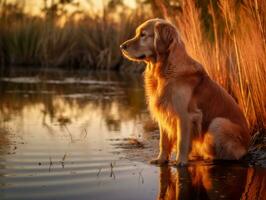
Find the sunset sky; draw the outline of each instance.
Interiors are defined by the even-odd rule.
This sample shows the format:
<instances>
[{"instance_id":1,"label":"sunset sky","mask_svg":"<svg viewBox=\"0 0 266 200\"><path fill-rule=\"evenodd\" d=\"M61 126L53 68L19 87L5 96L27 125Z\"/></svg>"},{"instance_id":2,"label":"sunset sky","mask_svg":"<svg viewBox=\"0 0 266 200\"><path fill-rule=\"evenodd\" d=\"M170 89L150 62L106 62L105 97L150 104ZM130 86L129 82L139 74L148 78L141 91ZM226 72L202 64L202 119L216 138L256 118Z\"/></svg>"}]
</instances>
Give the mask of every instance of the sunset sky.
<instances>
[{"instance_id":1,"label":"sunset sky","mask_svg":"<svg viewBox=\"0 0 266 200\"><path fill-rule=\"evenodd\" d=\"M41 8L43 8L44 4L44 1L42 0L6 0L7 4L9 2L15 3L14 2L20 3L25 6L25 11L35 15L39 13ZM104 4L109 1L107 0L75 0L75 2L79 2L80 4L80 8L86 11L87 10L91 10L89 9L93 8L95 12L97 9L101 9L103 4ZM136 0L124 0L124 1L129 7L134 8L136 5ZM48 5L54 0L47 0ZM53 1L56 2L56 0ZM1 4L1 0L0 2Z\"/></svg>"}]
</instances>

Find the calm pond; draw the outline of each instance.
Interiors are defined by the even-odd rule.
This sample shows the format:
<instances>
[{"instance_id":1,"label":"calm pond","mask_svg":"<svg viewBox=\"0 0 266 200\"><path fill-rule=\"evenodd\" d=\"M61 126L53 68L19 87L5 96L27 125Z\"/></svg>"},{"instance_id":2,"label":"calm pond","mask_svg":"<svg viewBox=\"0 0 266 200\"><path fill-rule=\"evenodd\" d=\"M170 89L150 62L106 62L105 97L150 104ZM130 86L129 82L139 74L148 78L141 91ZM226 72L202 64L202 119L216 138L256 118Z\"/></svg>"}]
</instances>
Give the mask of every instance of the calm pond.
<instances>
[{"instance_id":1,"label":"calm pond","mask_svg":"<svg viewBox=\"0 0 266 200\"><path fill-rule=\"evenodd\" d=\"M158 167L148 164L148 160L157 153L158 135L152 136L143 130L143 126L149 118L146 108L141 76L135 74L130 75L106 73L82 72L71 74L55 71L38 73L10 73L0 78L0 199L23 199L27 200L47 199L126 200L185 199L234 199L266 199L266 173L265 169L247 167L236 163L214 164L198 162L182 168L168 167ZM156 148L150 144L151 139L155 143Z\"/></svg>"}]
</instances>

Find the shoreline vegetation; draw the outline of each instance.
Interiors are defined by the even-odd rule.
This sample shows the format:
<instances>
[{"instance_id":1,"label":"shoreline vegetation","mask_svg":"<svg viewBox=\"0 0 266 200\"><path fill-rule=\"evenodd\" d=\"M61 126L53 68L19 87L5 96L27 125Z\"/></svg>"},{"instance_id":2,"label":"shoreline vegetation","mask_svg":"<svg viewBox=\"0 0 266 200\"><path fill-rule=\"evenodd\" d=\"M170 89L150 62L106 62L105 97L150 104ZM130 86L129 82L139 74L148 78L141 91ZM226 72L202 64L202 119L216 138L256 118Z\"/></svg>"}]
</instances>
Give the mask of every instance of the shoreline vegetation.
<instances>
[{"instance_id":1,"label":"shoreline vegetation","mask_svg":"<svg viewBox=\"0 0 266 200\"><path fill-rule=\"evenodd\" d=\"M77 4L77 11L70 14L66 12L66 7L76 1L57 1L53 4L44 6L40 16L33 16L24 12L23 7L0 0L0 67L5 70L13 68L9 66L19 65L23 68L30 65L45 68L81 69L96 70L134 71L143 72L144 64L134 64L124 59L119 49L119 44L132 36L137 26L147 19L154 17L164 17L171 21L177 26L184 41L189 54L203 65L211 77L225 88L237 101L248 120L252 135L259 131L265 135L266 119L266 34L266 2L262 0L235 0L229 1L223 0L217 1L209 0L203 1L186 0L182 1L174 0L147 0L139 1L135 9L127 7L122 1L109 0L99 13L85 13L79 10Z\"/></svg>"},{"instance_id":2,"label":"shoreline vegetation","mask_svg":"<svg viewBox=\"0 0 266 200\"><path fill-rule=\"evenodd\" d=\"M266 81L266 2L262 0L227 1L225 0L216 1L210 0L208 5L203 5L200 9L197 4L201 1L186 0L182 7L183 10L178 15L165 0L156 0L163 11L164 16L176 24L185 43L186 48L190 55L201 63L213 79L220 84L236 99L248 121L252 135L258 131L265 135L266 119L266 89L265 85Z\"/></svg>"},{"instance_id":3,"label":"shoreline vegetation","mask_svg":"<svg viewBox=\"0 0 266 200\"><path fill-rule=\"evenodd\" d=\"M0 1L0 65L2 68L11 66L24 67L53 68L103 70L120 70L124 67L129 68L133 64L122 57L119 47L121 43L132 35L140 22L150 18L146 13L140 4L135 10L121 3L116 3L113 5L111 1L107 4L98 12L88 12L82 11L77 7L75 12L68 13L67 7L71 6L75 8L75 1L56 1L52 4L41 9L40 15L34 15L24 12L24 7L17 3L8 3Z\"/></svg>"}]
</instances>

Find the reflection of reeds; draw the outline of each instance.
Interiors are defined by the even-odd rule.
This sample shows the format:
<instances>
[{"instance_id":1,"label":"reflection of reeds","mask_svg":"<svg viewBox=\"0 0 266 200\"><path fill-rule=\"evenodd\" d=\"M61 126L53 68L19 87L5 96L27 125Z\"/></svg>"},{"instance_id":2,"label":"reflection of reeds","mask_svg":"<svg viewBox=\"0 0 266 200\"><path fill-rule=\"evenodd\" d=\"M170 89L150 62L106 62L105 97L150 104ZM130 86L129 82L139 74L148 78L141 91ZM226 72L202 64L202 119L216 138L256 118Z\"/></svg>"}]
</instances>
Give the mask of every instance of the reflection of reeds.
<instances>
[{"instance_id":1,"label":"reflection of reeds","mask_svg":"<svg viewBox=\"0 0 266 200\"><path fill-rule=\"evenodd\" d=\"M226 88L237 100L244 113L248 120L249 124L252 129L262 128L266 126L266 101L265 97L266 91L265 83L266 79L266 43L265 39L266 21L266 6L265 1L257 0L253 1L249 0L241 3L237 1L211 1L207 9L208 13L202 13L200 8L196 6L194 0L187 0L183 5L182 12L175 16L169 16L179 28L181 34L186 45L187 51L196 59L202 63L210 75L214 79ZM206 32L204 24L207 20L202 20L202 17L208 15L209 25L208 29L209 37ZM169 8L161 0L161 6Z\"/></svg>"},{"instance_id":2,"label":"reflection of reeds","mask_svg":"<svg viewBox=\"0 0 266 200\"><path fill-rule=\"evenodd\" d=\"M245 185L245 189L243 193L242 192L241 200L258 199L265 199L266 180L265 172L262 170L254 168L248 168L247 173L247 180Z\"/></svg>"},{"instance_id":3,"label":"reflection of reeds","mask_svg":"<svg viewBox=\"0 0 266 200\"><path fill-rule=\"evenodd\" d=\"M12 121L13 120L12 116L18 116L26 119L24 112L34 109L34 114L43 115L42 123L49 132L51 134L55 134L54 130L53 123L58 123L66 131L66 135L71 139L68 132L62 125L67 125L71 133L72 132L69 126L78 120L84 120L84 124L92 123L93 119L93 113L97 113L102 117L102 121L107 125L112 115L118 124L128 121L135 120L142 120L140 119L146 115L142 112L145 109L144 94L142 89L140 89L140 82L135 74L131 76L120 76L114 73L103 74L91 72L91 74L87 75L86 80L99 81L100 83L96 85L98 89L94 89L95 84L68 84L67 87L63 84L47 84L43 83L31 84L1 82L0 86L0 90L2 94L0 98L0 115L3 120L8 121ZM106 87L105 81L107 80L118 83L114 85L111 91L115 90L124 94L122 95L112 95L111 98L107 99L110 86ZM76 137L74 139L84 140L89 133L82 128L81 132L71 134ZM76 93L85 94L84 98L70 98L64 97L64 94L69 94ZM86 94L90 94L98 98L86 98ZM44 91L54 91L50 93L41 93ZM26 94L28 98L24 98Z\"/></svg>"}]
</instances>

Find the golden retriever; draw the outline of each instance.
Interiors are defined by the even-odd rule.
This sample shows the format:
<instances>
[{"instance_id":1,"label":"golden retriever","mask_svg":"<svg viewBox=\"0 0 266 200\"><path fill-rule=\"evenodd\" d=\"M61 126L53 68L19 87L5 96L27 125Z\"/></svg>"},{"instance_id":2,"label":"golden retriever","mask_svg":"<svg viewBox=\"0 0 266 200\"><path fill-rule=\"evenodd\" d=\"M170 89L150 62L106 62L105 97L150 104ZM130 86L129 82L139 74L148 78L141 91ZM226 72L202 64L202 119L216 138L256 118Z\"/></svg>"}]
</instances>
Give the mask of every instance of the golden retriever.
<instances>
[{"instance_id":1,"label":"golden retriever","mask_svg":"<svg viewBox=\"0 0 266 200\"><path fill-rule=\"evenodd\" d=\"M162 19L150 19L142 24L137 28L135 37L123 43L120 47L124 56L133 61L145 61L147 64L144 74L145 78L145 90L149 109L153 117L158 123L160 130L160 152L157 159L151 161L151 163L158 164L168 163L173 149L176 153L176 165L186 165L188 160L199 156L205 159L217 159L238 160L246 153L250 139L246 119L234 99L221 87L210 78L202 66L196 61L189 56L175 26L168 22Z\"/></svg>"}]
</instances>

